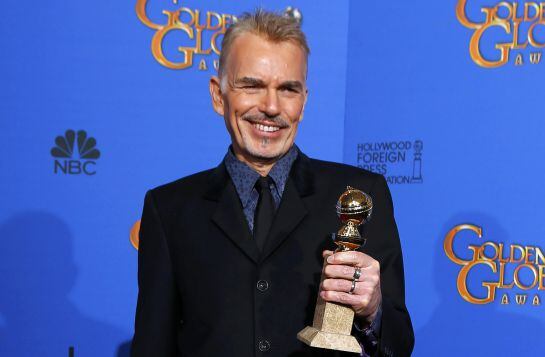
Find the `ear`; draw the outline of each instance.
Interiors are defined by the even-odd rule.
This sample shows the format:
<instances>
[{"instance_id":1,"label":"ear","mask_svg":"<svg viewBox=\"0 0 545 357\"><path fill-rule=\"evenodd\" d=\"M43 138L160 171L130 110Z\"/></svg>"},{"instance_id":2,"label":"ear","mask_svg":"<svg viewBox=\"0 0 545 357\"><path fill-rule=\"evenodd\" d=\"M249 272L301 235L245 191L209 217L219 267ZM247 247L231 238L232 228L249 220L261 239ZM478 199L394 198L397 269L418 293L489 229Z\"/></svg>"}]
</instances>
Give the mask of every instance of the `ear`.
<instances>
[{"instance_id":1,"label":"ear","mask_svg":"<svg viewBox=\"0 0 545 357\"><path fill-rule=\"evenodd\" d=\"M211 76L209 83L209 89L212 101L213 109L214 107L215 112L221 116L224 116L224 105L223 94L221 90L221 86L220 79L216 76Z\"/></svg>"}]
</instances>

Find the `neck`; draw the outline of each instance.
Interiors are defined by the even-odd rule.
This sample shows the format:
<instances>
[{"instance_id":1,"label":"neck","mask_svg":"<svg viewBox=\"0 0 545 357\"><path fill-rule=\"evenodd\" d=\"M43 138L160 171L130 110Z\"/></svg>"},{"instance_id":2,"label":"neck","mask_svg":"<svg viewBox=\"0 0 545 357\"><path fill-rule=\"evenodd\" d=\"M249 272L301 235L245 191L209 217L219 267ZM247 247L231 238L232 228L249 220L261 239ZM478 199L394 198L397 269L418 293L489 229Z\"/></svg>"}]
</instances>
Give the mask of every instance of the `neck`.
<instances>
[{"instance_id":1,"label":"neck","mask_svg":"<svg viewBox=\"0 0 545 357\"><path fill-rule=\"evenodd\" d=\"M270 171L275 164L280 158L276 158L268 160L264 159L249 158L245 156L241 153L235 151L234 153L238 160L246 164L255 171L264 177L268 175Z\"/></svg>"}]
</instances>

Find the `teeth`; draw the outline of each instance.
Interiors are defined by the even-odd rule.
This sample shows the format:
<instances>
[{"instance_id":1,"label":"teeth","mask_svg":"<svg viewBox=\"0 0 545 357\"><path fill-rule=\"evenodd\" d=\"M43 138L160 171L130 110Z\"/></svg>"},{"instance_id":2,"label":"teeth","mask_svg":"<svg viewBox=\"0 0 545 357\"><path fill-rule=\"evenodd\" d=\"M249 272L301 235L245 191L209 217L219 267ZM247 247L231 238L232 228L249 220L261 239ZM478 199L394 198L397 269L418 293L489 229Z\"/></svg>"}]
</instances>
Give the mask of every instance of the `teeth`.
<instances>
[{"instance_id":1,"label":"teeth","mask_svg":"<svg viewBox=\"0 0 545 357\"><path fill-rule=\"evenodd\" d=\"M281 128L274 126L267 126L260 124L254 124L254 127L259 130L261 131L268 132L275 132L279 130Z\"/></svg>"}]
</instances>

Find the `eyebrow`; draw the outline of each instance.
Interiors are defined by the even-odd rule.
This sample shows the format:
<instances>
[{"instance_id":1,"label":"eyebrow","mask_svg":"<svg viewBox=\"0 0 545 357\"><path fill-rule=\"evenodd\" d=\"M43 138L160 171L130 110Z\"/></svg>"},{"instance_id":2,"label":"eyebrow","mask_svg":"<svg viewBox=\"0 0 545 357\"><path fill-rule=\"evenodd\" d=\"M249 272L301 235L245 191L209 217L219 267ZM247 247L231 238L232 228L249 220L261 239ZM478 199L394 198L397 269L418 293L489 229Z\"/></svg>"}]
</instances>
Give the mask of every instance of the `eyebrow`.
<instances>
[{"instance_id":1,"label":"eyebrow","mask_svg":"<svg viewBox=\"0 0 545 357\"><path fill-rule=\"evenodd\" d=\"M237 78L234 83L237 86L244 86L248 85L252 86L263 87L265 86L265 83L261 80L256 78L250 77L243 77L241 78Z\"/></svg>"},{"instance_id":2,"label":"eyebrow","mask_svg":"<svg viewBox=\"0 0 545 357\"><path fill-rule=\"evenodd\" d=\"M245 77L238 78L234 81L235 86L245 86L266 87L265 82L258 78L250 77L245 76ZM279 86L279 88L287 88L301 91L303 89L303 85L300 81L294 80L283 81Z\"/></svg>"}]
</instances>

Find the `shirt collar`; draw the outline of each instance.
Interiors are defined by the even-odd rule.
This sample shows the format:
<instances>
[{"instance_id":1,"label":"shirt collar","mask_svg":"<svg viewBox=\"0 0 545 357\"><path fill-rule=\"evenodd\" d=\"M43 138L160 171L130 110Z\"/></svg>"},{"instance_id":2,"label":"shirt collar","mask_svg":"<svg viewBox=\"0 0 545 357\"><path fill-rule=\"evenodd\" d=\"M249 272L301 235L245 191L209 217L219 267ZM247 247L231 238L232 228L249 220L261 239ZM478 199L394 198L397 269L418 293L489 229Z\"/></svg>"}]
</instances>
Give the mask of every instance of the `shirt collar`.
<instances>
[{"instance_id":1,"label":"shirt collar","mask_svg":"<svg viewBox=\"0 0 545 357\"><path fill-rule=\"evenodd\" d=\"M234 184L243 206L245 208L249 201L256 182L260 175L246 164L239 160L234 154L230 146L223 160ZM283 192L293 163L298 156L299 150L294 144L285 155L274 164L269 174L272 179L279 196L281 197Z\"/></svg>"},{"instance_id":2,"label":"shirt collar","mask_svg":"<svg viewBox=\"0 0 545 357\"><path fill-rule=\"evenodd\" d=\"M291 168L293 163L297 157L298 153L298 149L294 144L287 153L281 158L276 162L269 173L269 175L273 180L280 197L282 196Z\"/></svg>"}]
</instances>

